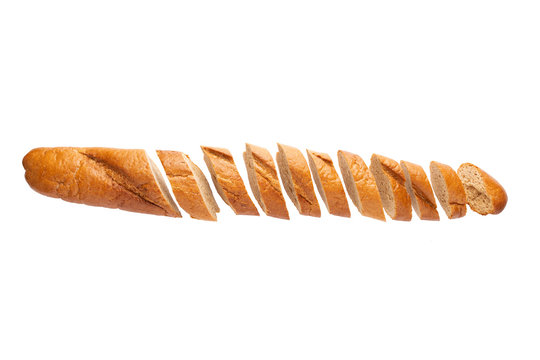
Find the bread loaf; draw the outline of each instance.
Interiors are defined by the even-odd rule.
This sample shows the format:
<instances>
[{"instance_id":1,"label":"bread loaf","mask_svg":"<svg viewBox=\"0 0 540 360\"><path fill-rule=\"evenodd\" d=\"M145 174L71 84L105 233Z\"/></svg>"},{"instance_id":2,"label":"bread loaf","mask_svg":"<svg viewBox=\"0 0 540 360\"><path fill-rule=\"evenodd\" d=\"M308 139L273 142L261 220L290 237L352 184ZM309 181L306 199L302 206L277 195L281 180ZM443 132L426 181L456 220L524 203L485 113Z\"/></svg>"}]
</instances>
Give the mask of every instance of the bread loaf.
<instances>
[{"instance_id":1,"label":"bread loaf","mask_svg":"<svg viewBox=\"0 0 540 360\"><path fill-rule=\"evenodd\" d=\"M456 173L450 166L434 161L430 163L431 186L423 167L406 161L398 162L373 153L369 169L360 156L340 150L338 154L339 163L347 191L351 199L362 215L385 221L384 211L394 220L410 221L412 216L411 204L421 220L439 220L434 192L449 219L460 218L466 214L468 203L472 210L483 215L501 213L509 200L505 190L494 178L478 167L469 163L462 164ZM23 159L26 181L36 192L71 202L163 216L181 217L180 210L168 190L166 180L144 150L92 147L33 148ZM350 211L343 184L328 154L307 150L308 161L297 148L278 143L277 163L284 188L301 215L321 217L320 207L315 194L311 173L321 196L330 214L350 217ZM216 221L219 209L209 184L201 170L185 153L159 150L157 154L162 164L178 204L193 218ZM274 161L266 149L247 143L244 156L249 182L254 195L266 215L289 220L289 215L281 189ZM202 146L204 157L216 189L224 201L239 215L260 215L248 193L230 152L226 149Z\"/></svg>"},{"instance_id":2,"label":"bread loaf","mask_svg":"<svg viewBox=\"0 0 540 360\"><path fill-rule=\"evenodd\" d=\"M456 172L449 166L438 162L432 161L430 164L430 172L431 182L436 195L448 218L450 219L454 219L462 217L466 215L466 196L464 188Z\"/></svg>"},{"instance_id":3,"label":"bread loaf","mask_svg":"<svg viewBox=\"0 0 540 360\"><path fill-rule=\"evenodd\" d=\"M468 163L463 163L458 169L457 173L463 184L466 194L467 202L472 210L482 215L493 214L498 214L503 211L507 203L508 199L506 192L500 183L487 173L475 165Z\"/></svg>"},{"instance_id":4,"label":"bread loaf","mask_svg":"<svg viewBox=\"0 0 540 360\"><path fill-rule=\"evenodd\" d=\"M61 199L71 202L143 213L176 217L181 217L180 212L175 204L159 171L144 150L134 150L103 148L91 148L60 147L56 148L38 148L31 151L23 158L23 165L26 171L25 176L27 182L34 190L44 195Z\"/></svg>"},{"instance_id":5,"label":"bread loaf","mask_svg":"<svg viewBox=\"0 0 540 360\"><path fill-rule=\"evenodd\" d=\"M382 204L375 180L362 158L355 154L340 150L338 152L338 160L346 189L352 201L362 215L380 220L385 221L385 217Z\"/></svg>"},{"instance_id":6,"label":"bread loaf","mask_svg":"<svg viewBox=\"0 0 540 360\"><path fill-rule=\"evenodd\" d=\"M227 149L212 147L200 146L204 154L204 158L216 189L226 204L230 206L237 215L259 215L258 211L248 193L231 154Z\"/></svg>"},{"instance_id":7,"label":"bread loaf","mask_svg":"<svg viewBox=\"0 0 540 360\"><path fill-rule=\"evenodd\" d=\"M289 219L289 216L284 198L281 189L278 176L272 156L267 149L246 143L246 150L243 155L247 170L248 178L253 194L266 215L283 219Z\"/></svg>"},{"instance_id":8,"label":"bread loaf","mask_svg":"<svg viewBox=\"0 0 540 360\"><path fill-rule=\"evenodd\" d=\"M198 166L192 162L190 158L186 154L179 152L158 150L157 154L162 164L172 189L174 195L180 207L188 213L193 218L203 220L217 221L216 213L220 211L210 188L208 181Z\"/></svg>"},{"instance_id":9,"label":"bread loaf","mask_svg":"<svg viewBox=\"0 0 540 360\"><path fill-rule=\"evenodd\" d=\"M310 150L306 150L308 158L309 165L318 190L330 214L338 216L350 217L350 212L346 195L343 188L341 181L337 172L329 155L325 153L317 152Z\"/></svg>"},{"instance_id":10,"label":"bread loaf","mask_svg":"<svg viewBox=\"0 0 540 360\"><path fill-rule=\"evenodd\" d=\"M280 175L286 192L301 215L320 217L321 213L318 201L316 197L309 168L307 163L301 152L296 148L278 143L278 152L276 157Z\"/></svg>"},{"instance_id":11,"label":"bread loaf","mask_svg":"<svg viewBox=\"0 0 540 360\"><path fill-rule=\"evenodd\" d=\"M392 159L376 154L372 154L370 168L375 178L383 206L387 213L393 220L410 221L412 217L411 202L410 198L405 187L405 177L399 163Z\"/></svg>"},{"instance_id":12,"label":"bread loaf","mask_svg":"<svg viewBox=\"0 0 540 360\"><path fill-rule=\"evenodd\" d=\"M419 165L404 161L401 161L400 164L406 179L406 189L410 197L413 208L418 216L422 220L440 220L434 195L427 176L423 168Z\"/></svg>"}]
</instances>

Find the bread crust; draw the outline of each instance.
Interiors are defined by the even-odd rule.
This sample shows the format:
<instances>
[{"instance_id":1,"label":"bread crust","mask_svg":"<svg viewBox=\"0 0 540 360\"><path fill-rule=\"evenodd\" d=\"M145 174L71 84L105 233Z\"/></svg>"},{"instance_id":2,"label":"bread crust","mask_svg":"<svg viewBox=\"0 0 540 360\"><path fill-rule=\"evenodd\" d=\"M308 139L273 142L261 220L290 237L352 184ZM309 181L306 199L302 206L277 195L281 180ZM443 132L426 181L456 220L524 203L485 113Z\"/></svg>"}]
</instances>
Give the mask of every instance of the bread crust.
<instances>
[{"instance_id":1,"label":"bread crust","mask_svg":"<svg viewBox=\"0 0 540 360\"><path fill-rule=\"evenodd\" d=\"M237 215L251 215L258 216L259 212L250 197L246 189L243 181L238 171L231 153L227 149L214 147L200 146L204 154L204 159L211 174L215 186L223 200L230 206Z\"/></svg>"},{"instance_id":2,"label":"bread crust","mask_svg":"<svg viewBox=\"0 0 540 360\"><path fill-rule=\"evenodd\" d=\"M487 194L491 200L493 208L491 212L485 213L478 211L475 208L471 207L472 210L479 213L483 215L492 214L498 214L503 211L506 206L508 199L507 193L501 184L494 178L486 172L477 166L473 164L469 163L465 163L460 165L457 172L461 179L460 173L462 169L468 166L475 168L480 174L484 183L485 189Z\"/></svg>"},{"instance_id":3,"label":"bread crust","mask_svg":"<svg viewBox=\"0 0 540 360\"><path fill-rule=\"evenodd\" d=\"M350 217L350 211L346 195L342 183L329 155L325 153L310 150L306 150L309 161L310 168L315 179L319 179L321 181L315 181L319 192L325 203L330 214L345 217Z\"/></svg>"},{"instance_id":4,"label":"bread crust","mask_svg":"<svg viewBox=\"0 0 540 360\"><path fill-rule=\"evenodd\" d=\"M401 160L400 164L406 179L406 188L411 199L413 208L421 220L440 220L435 199L431 185L425 172L421 166L413 163Z\"/></svg>"},{"instance_id":5,"label":"bread crust","mask_svg":"<svg viewBox=\"0 0 540 360\"><path fill-rule=\"evenodd\" d=\"M357 200L353 190L346 187L349 193L350 198L355 204L362 215L383 221L386 221L381 200L374 177L365 163L360 156L343 150L339 150L338 155L339 163L345 183L345 166L347 166L352 176L354 182L353 186L355 186L358 196Z\"/></svg>"},{"instance_id":6,"label":"bread crust","mask_svg":"<svg viewBox=\"0 0 540 360\"><path fill-rule=\"evenodd\" d=\"M249 177L250 185L256 198L266 215L282 219L289 219L289 215L282 192L274 161L270 153L267 149L251 144L246 144L246 151L244 154L244 159L249 173L251 170L255 178Z\"/></svg>"},{"instance_id":7,"label":"bread crust","mask_svg":"<svg viewBox=\"0 0 540 360\"><path fill-rule=\"evenodd\" d=\"M308 164L300 150L291 146L278 143L279 151L277 155L279 172L286 191L291 200L295 205L301 215L317 217L321 216L320 206L316 197ZM292 187L287 187L286 175L287 171L291 174ZM284 159L283 163L280 159Z\"/></svg>"},{"instance_id":8,"label":"bread crust","mask_svg":"<svg viewBox=\"0 0 540 360\"><path fill-rule=\"evenodd\" d=\"M385 176L390 185L393 196L394 211L393 215L383 200L383 205L387 213L393 220L410 221L412 217L411 201L405 186L405 177L399 163L394 160L384 156L376 154L373 154L371 158L370 170L374 175L381 198L383 198L383 190L381 185L383 180L378 178L375 167L376 166L375 162L379 162L382 171L380 175Z\"/></svg>"},{"instance_id":9,"label":"bread crust","mask_svg":"<svg viewBox=\"0 0 540 360\"><path fill-rule=\"evenodd\" d=\"M466 215L467 210L466 206L467 202L466 195L463 185L456 172L448 165L434 161L432 161L429 167L437 167L445 180L448 196L448 210L444 209L449 219L453 219L460 218ZM432 183L434 183L433 176L433 172L431 172L431 177ZM442 201L439 197L439 201L442 205Z\"/></svg>"},{"instance_id":10,"label":"bread crust","mask_svg":"<svg viewBox=\"0 0 540 360\"><path fill-rule=\"evenodd\" d=\"M197 219L211 221L216 221L217 219L215 212L207 206L196 179L186 159L188 156L181 152L173 151L157 150L156 152L162 164L172 189L174 195L180 207L189 214L192 218Z\"/></svg>"},{"instance_id":11,"label":"bread crust","mask_svg":"<svg viewBox=\"0 0 540 360\"><path fill-rule=\"evenodd\" d=\"M71 202L110 208L116 208L128 211L174 217L181 217L180 213L166 189L162 190L152 171L150 160L144 150L136 149L58 147L54 148L37 148L30 151L23 159L23 166L26 170L25 177L30 187L41 194Z\"/></svg>"}]
</instances>

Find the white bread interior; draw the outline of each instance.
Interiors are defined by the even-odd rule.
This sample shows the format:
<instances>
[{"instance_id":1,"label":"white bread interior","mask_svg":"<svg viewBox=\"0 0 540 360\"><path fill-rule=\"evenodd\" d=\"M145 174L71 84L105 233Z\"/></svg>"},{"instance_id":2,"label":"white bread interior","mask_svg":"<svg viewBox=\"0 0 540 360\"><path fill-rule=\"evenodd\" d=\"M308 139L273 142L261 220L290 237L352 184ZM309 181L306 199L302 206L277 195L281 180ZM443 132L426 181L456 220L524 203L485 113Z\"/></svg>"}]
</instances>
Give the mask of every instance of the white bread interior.
<instances>
[{"instance_id":1,"label":"white bread interior","mask_svg":"<svg viewBox=\"0 0 540 360\"><path fill-rule=\"evenodd\" d=\"M158 185L161 192L166 200L174 210L181 218L181 213L173 197L169 191L165 178L161 172L159 168L155 163L150 157L146 151L144 151L147 160L155 180Z\"/></svg>"},{"instance_id":2,"label":"white bread interior","mask_svg":"<svg viewBox=\"0 0 540 360\"><path fill-rule=\"evenodd\" d=\"M206 178L200 168L196 164L192 162L190 158L184 154L182 154L184 160L193 174L198 187L200 191L204 201L205 205L209 211L212 216L214 220L217 220L216 213L220 212L219 207L214 197L209 184Z\"/></svg>"}]
</instances>

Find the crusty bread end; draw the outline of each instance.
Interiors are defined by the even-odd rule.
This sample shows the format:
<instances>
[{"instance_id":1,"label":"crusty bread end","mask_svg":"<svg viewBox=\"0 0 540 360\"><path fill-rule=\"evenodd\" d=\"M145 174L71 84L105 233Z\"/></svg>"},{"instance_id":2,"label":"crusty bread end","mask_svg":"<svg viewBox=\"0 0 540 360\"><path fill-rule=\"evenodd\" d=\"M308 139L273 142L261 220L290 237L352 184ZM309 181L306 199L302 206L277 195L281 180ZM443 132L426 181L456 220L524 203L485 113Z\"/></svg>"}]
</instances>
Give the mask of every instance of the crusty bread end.
<instances>
[{"instance_id":1,"label":"crusty bread end","mask_svg":"<svg viewBox=\"0 0 540 360\"><path fill-rule=\"evenodd\" d=\"M498 214L503 211L507 203L508 199L507 193L500 183L482 169L470 163L463 163L458 169L457 173L464 186L467 198L467 202L472 210L482 215L493 214Z\"/></svg>"}]
</instances>

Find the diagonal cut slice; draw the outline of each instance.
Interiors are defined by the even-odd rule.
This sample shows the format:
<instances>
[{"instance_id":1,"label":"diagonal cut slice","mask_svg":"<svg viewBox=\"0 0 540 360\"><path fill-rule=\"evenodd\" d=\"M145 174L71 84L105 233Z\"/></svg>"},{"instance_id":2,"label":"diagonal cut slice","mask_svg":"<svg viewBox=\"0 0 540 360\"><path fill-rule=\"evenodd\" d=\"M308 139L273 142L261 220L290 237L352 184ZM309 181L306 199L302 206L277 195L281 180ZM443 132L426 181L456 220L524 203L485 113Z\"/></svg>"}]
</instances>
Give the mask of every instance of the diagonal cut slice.
<instances>
[{"instance_id":1,"label":"diagonal cut slice","mask_svg":"<svg viewBox=\"0 0 540 360\"><path fill-rule=\"evenodd\" d=\"M394 160L381 155L373 154L371 160L370 169L375 178L384 209L393 220L410 221L412 217L411 202L410 198L405 187L405 177L399 164Z\"/></svg>"},{"instance_id":2,"label":"diagonal cut slice","mask_svg":"<svg viewBox=\"0 0 540 360\"><path fill-rule=\"evenodd\" d=\"M157 154L162 164L168 179L171 185L173 193L179 205L193 218L202 220L217 221L216 212L219 212L219 208L214 198L207 180L201 170L191 160L187 155L181 152L173 151L156 150Z\"/></svg>"},{"instance_id":3,"label":"diagonal cut slice","mask_svg":"<svg viewBox=\"0 0 540 360\"><path fill-rule=\"evenodd\" d=\"M307 162L301 152L296 148L278 143L278 151L276 158L281 178L285 189L291 200L298 210L301 215L320 217L321 213L318 201L316 197L309 168Z\"/></svg>"},{"instance_id":4,"label":"diagonal cut slice","mask_svg":"<svg viewBox=\"0 0 540 360\"><path fill-rule=\"evenodd\" d=\"M226 149L221 148L201 146L204 155L204 159L212 178L214 184L218 192L227 205L229 205L237 215L259 215L258 211L247 191L230 152Z\"/></svg>"},{"instance_id":5,"label":"diagonal cut slice","mask_svg":"<svg viewBox=\"0 0 540 360\"><path fill-rule=\"evenodd\" d=\"M430 162L430 176L433 189L438 200L449 219L453 219L460 218L466 215L467 210L466 207L466 194L463 186L457 174L450 166L434 161Z\"/></svg>"},{"instance_id":6,"label":"diagonal cut slice","mask_svg":"<svg viewBox=\"0 0 540 360\"><path fill-rule=\"evenodd\" d=\"M418 216L422 220L440 220L434 195L426 173L420 165L405 161L401 161L400 164L406 179L406 188L411 200L413 208Z\"/></svg>"},{"instance_id":7,"label":"diagonal cut slice","mask_svg":"<svg viewBox=\"0 0 540 360\"><path fill-rule=\"evenodd\" d=\"M325 153L317 152L310 150L306 150L308 158L309 165L318 190L330 214L345 217L350 217L350 212L346 195L342 183L329 155Z\"/></svg>"},{"instance_id":8,"label":"diagonal cut slice","mask_svg":"<svg viewBox=\"0 0 540 360\"><path fill-rule=\"evenodd\" d=\"M272 156L267 149L246 143L246 150L243 154L247 170L249 183L256 199L266 215L283 219L289 219L289 216L284 198L281 189L278 176Z\"/></svg>"},{"instance_id":9,"label":"diagonal cut slice","mask_svg":"<svg viewBox=\"0 0 540 360\"><path fill-rule=\"evenodd\" d=\"M343 150L338 150L338 160L345 186L350 197L354 204L362 215L383 221L385 221L385 217L382 204L375 180L368 167L360 156Z\"/></svg>"}]
</instances>

